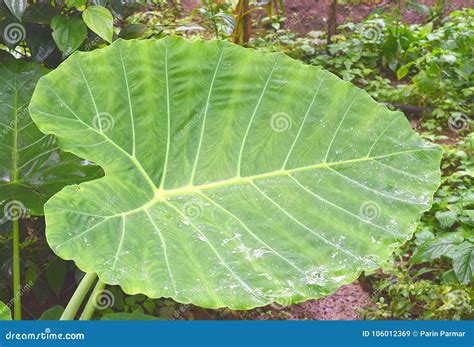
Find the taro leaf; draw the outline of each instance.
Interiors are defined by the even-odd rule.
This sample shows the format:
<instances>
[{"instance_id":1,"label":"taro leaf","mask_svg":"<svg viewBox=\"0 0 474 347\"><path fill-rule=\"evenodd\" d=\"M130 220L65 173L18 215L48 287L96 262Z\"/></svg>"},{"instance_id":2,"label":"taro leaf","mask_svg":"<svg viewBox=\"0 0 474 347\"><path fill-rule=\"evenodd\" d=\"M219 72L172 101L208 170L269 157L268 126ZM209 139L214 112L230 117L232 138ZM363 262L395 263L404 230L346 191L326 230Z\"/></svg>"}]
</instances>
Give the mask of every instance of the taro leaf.
<instances>
[{"instance_id":1,"label":"taro leaf","mask_svg":"<svg viewBox=\"0 0 474 347\"><path fill-rule=\"evenodd\" d=\"M82 17L87 26L94 32L103 39L109 42L112 42L113 30L113 17L109 10L101 6L90 6L82 13Z\"/></svg>"},{"instance_id":2,"label":"taro leaf","mask_svg":"<svg viewBox=\"0 0 474 347\"><path fill-rule=\"evenodd\" d=\"M466 240L457 247L456 251L453 258L453 266L455 274L459 281L466 284L473 280L474 276L474 243Z\"/></svg>"},{"instance_id":3,"label":"taro leaf","mask_svg":"<svg viewBox=\"0 0 474 347\"><path fill-rule=\"evenodd\" d=\"M38 319L39 320L50 320L48 321L58 320L60 319L64 311L64 309L63 307L59 305L55 305L44 312L43 313Z\"/></svg>"},{"instance_id":4,"label":"taro leaf","mask_svg":"<svg viewBox=\"0 0 474 347\"><path fill-rule=\"evenodd\" d=\"M60 150L53 136L46 136L39 131L29 116L28 105L35 86L39 78L49 71L38 64L17 60L11 60L0 63L0 204L0 225L17 213L26 214L27 209L32 214L43 214L43 204L55 193L67 184L79 182L97 177L98 169L96 165L89 165L81 159Z\"/></svg>"},{"instance_id":5,"label":"taro leaf","mask_svg":"<svg viewBox=\"0 0 474 347\"><path fill-rule=\"evenodd\" d=\"M33 287L37 281L38 277L39 278L38 274L40 274L39 268L37 264L30 264L27 268L25 274L25 282L31 287Z\"/></svg>"},{"instance_id":6,"label":"taro leaf","mask_svg":"<svg viewBox=\"0 0 474 347\"><path fill-rule=\"evenodd\" d=\"M59 296L65 280L67 272L67 263L59 259L55 258L48 266L46 270L46 276L48 283L50 287L56 295Z\"/></svg>"},{"instance_id":7,"label":"taro leaf","mask_svg":"<svg viewBox=\"0 0 474 347\"><path fill-rule=\"evenodd\" d=\"M97 272L101 280L109 284L120 284L126 293L143 293L150 297L171 297L177 301L213 308L226 306L235 309L247 309L274 301L285 304L321 297L352 281L365 269L377 269L395 249L412 236L421 213L429 208L440 179L441 149L424 141L411 128L403 114L391 111L371 99L365 92L319 68L304 65L281 54L265 53L243 48L223 41L191 42L176 36L159 40L119 40L110 47L86 53L78 52L39 82L30 107L33 117L43 132L57 135L62 148L97 163L105 169L106 176L98 180L65 188L46 203L47 238L50 245L61 258L74 260L83 271Z\"/></svg>"},{"instance_id":8,"label":"taro leaf","mask_svg":"<svg viewBox=\"0 0 474 347\"><path fill-rule=\"evenodd\" d=\"M11 313L10 309L6 304L1 301L0 302L0 321L11 320Z\"/></svg>"},{"instance_id":9,"label":"taro leaf","mask_svg":"<svg viewBox=\"0 0 474 347\"><path fill-rule=\"evenodd\" d=\"M87 37L87 28L83 21L80 17L72 17L68 16L58 15L53 18L51 25L53 31L52 35L56 44L63 54L63 58L64 58L73 53L82 43Z\"/></svg>"}]
</instances>

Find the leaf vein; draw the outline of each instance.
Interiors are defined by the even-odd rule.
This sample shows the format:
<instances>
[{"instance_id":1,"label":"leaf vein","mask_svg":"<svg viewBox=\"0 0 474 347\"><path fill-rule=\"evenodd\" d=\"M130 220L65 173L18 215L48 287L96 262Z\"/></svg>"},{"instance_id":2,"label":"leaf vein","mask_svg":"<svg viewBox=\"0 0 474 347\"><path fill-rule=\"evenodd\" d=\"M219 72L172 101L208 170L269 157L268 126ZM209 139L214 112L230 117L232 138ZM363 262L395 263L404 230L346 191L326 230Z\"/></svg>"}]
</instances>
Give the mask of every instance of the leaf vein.
<instances>
[{"instance_id":1,"label":"leaf vein","mask_svg":"<svg viewBox=\"0 0 474 347\"><path fill-rule=\"evenodd\" d=\"M198 193L207 200L226 213L243 226L246 231L255 239L277 256L286 262L300 273L304 274L304 271L302 270L291 261L282 255L257 236L243 221L230 211L226 208L213 199L209 197L201 192Z\"/></svg>"},{"instance_id":2,"label":"leaf vein","mask_svg":"<svg viewBox=\"0 0 474 347\"><path fill-rule=\"evenodd\" d=\"M322 197L311 190L299 182L295 177L290 174L288 176L300 187L307 192L321 201L332 206L336 208L357 219L366 224L368 224L376 228L387 232L395 236L400 236L400 234L393 231L385 228L361 217L332 202Z\"/></svg>"},{"instance_id":3,"label":"leaf vein","mask_svg":"<svg viewBox=\"0 0 474 347\"><path fill-rule=\"evenodd\" d=\"M158 235L161 241L161 242L163 249L165 261L170 279L172 283L175 296L177 297L178 296L177 289L174 277L172 273L169 261L166 243L163 235L161 231L155 223L151 217L147 209L144 210L144 211L147 217L152 224Z\"/></svg>"},{"instance_id":4,"label":"leaf vein","mask_svg":"<svg viewBox=\"0 0 474 347\"><path fill-rule=\"evenodd\" d=\"M249 182L262 196L273 204L289 217L291 219L304 228L320 239L320 240L336 249L336 250L341 251L351 257L364 263L367 263L368 260L359 257L343 247L339 246L313 230L300 221L295 217L287 211L284 208L265 193L256 185L252 182Z\"/></svg>"},{"instance_id":5,"label":"leaf vein","mask_svg":"<svg viewBox=\"0 0 474 347\"><path fill-rule=\"evenodd\" d=\"M127 93L129 107L129 111L131 120L132 140L132 156L134 156L135 158L136 152L136 139L135 126L135 122L132 104L129 83L125 65L123 58L121 47L119 45L119 53L125 82Z\"/></svg>"},{"instance_id":6,"label":"leaf vein","mask_svg":"<svg viewBox=\"0 0 474 347\"><path fill-rule=\"evenodd\" d=\"M252 124L261 102L265 93L267 89L272 76L274 72L279 61L279 55L277 55L275 59L275 61L261 93L258 101L255 107L251 117L242 141L240 148L237 166L237 176L240 177L241 175L241 165L243 152Z\"/></svg>"},{"instance_id":7,"label":"leaf vein","mask_svg":"<svg viewBox=\"0 0 474 347\"><path fill-rule=\"evenodd\" d=\"M427 205L424 203L416 202L399 198L395 196L381 192L381 191L371 188L351 178L342 174L335 170L330 167L327 167L328 170L330 170L338 175L351 182L361 187L378 195L384 196L390 199L397 200L406 203L416 205Z\"/></svg>"},{"instance_id":8,"label":"leaf vein","mask_svg":"<svg viewBox=\"0 0 474 347\"><path fill-rule=\"evenodd\" d=\"M194 162L190 180L190 185L193 185L193 183L200 155L203 140L207 117L209 106L210 101L215 81L222 59L225 45L225 43L222 47L216 66L210 86L208 93L203 120L201 127L200 136L197 149L196 156Z\"/></svg>"},{"instance_id":9,"label":"leaf vein","mask_svg":"<svg viewBox=\"0 0 474 347\"><path fill-rule=\"evenodd\" d=\"M188 218L173 204L166 200L163 201L177 212L180 216L189 222L190 226L200 234L206 240L206 244L210 247L220 262L227 270L232 277L239 282L242 287L249 293L255 297L259 302L263 302L262 301L258 294L256 294L248 284L234 272L222 257L215 247L212 244L200 229Z\"/></svg>"}]
</instances>

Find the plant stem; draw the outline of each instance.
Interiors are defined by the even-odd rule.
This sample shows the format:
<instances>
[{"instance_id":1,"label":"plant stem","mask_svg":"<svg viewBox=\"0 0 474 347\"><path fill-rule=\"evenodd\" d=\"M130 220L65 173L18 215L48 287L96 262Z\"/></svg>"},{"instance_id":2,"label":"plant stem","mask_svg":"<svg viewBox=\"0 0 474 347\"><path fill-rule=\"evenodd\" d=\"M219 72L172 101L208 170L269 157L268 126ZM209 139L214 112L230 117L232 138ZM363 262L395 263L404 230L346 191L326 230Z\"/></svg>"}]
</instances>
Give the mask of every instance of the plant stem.
<instances>
[{"instance_id":1,"label":"plant stem","mask_svg":"<svg viewBox=\"0 0 474 347\"><path fill-rule=\"evenodd\" d=\"M77 313L87 294L94 283L97 277L96 273L87 273L82 280L78 287L74 293L65 310L60 319L61 320L74 320Z\"/></svg>"},{"instance_id":2,"label":"plant stem","mask_svg":"<svg viewBox=\"0 0 474 347\"><path fill-rule=\"evenodd\" d=\"M100 296L106 285L105 283L99 280L98 281L85 307L80 317L80 320L89 320L91 319L96 308L98 304L98 300Z\"/></svg>"},{"instance_id":3,"label":"plant stem","mask_svg":"<svg viewBox=\"0 0 474 347\"><path fill-rule=\"evenodd\" d=\"M20 262L20 255L19 224L19 220L15 217L12 222L13 224L13 284L14 306L14 320L21 320L22 316L21 299L21 285Z\"/></svg>"}]
</instances>

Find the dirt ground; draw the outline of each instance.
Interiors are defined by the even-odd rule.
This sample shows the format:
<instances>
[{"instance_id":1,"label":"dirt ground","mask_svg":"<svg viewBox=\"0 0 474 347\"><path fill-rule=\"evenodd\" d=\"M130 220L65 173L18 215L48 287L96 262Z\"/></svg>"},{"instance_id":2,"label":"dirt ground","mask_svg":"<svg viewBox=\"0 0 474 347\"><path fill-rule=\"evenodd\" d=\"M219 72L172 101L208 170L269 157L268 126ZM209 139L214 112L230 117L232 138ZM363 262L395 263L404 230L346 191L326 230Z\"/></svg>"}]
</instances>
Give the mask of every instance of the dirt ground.
<instances>
[{"instance_id":1,"label":"dirt ground","mask_svg":"<svg viewBox=\"0 0 474 347\"><path fill-rule=\"evenodd\" d=\"M286 24L288 28L303 35L310 31L317 30L324 30L326 27L328 4L329 0L286 0L285 3L288 20ZM337 9L337 20L339 25L347 21L352 21L357 22L365 18L372 12L377 9L384 8L389 8L394 6L393 1L387 0L367 0L363 3L358 5L338 4ZM421 22L424 17L414 10L408 11L406 7L402 5L401 12L405 21L409 23ZM474 7L474 0L451 0L449 3L449 11L466 7ZM199 6L201 0L182 0L185 12L189 14L191 10ZM431 5L436 0L419 0L420 3Z\"/></svg>"}]
</instances>

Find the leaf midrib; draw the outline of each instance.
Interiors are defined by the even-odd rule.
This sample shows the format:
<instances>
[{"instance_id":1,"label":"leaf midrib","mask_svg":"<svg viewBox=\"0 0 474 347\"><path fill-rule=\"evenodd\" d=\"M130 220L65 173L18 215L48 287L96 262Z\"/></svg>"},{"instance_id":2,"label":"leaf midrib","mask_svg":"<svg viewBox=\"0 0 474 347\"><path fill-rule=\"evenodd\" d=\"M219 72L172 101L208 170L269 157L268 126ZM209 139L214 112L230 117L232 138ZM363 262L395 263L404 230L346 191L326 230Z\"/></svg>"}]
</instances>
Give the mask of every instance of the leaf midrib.
<instances>
[{"instance_id":1,"label":"leaf midrib","mask_svg":"<svg viewBox=\"0 0 474 347\"><path fill-rule=\"evenodd\" d=\"M144 204L134 209L124 212L111 215L99 215L76 211L70 211L72 212L107 219L123 216L127 216L147 209L160 202L165 202L170 198L190 194L198 194L206 190L241 184L251 184L257 180L275 177L281 177L288 176L291 180L291 174L293 173L317 169L331 168L333 166L341 165L359 162L372 161L398 155L423 151L437 150L435 148L427 148L423 149L416 149L391 153L385 155L370 157L365 157L330 163L321 163L313 165L290 169L278 170L266 173L244 177L238 176L229 179L211 183L199 185L189 185L173 189L157 189L153 198ZM67 209L56 207L63 210Z\"/></svg>"},{"instance_id":2,"label":"leaf midrib","mask_svg":"<svg viewBox=\"0 0 474 347\"><path fill-rule=\"evenodd\" d=\"M343 161L324 163L325 162L312 165L289 169L282 169L266 173L248 176L235 176L235 177L220 181L206 184L196 185L189 185L173 189L158 189L155 193L155 198L168 198L188 193L192 193L210 189L233 185L237 185L267 178L286 176L298 172L324 168L329 168L333 166L355 163L359 162L372 161L398 155L428 150L433 150L436 148L428 148L424 149L418 149L396 152L380 156L356 158Z\"/></svg>"}]
</instances>

